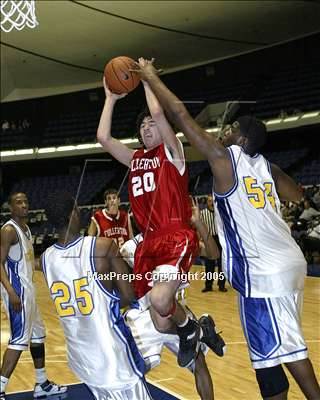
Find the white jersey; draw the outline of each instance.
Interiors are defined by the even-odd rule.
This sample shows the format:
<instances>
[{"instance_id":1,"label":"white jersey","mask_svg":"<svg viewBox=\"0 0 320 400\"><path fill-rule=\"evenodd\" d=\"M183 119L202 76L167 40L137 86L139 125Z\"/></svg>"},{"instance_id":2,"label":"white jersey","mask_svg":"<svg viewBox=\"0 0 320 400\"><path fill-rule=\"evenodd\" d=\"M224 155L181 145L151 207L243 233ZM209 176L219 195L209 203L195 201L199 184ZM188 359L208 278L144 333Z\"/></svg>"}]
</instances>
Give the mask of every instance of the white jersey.
<instances>
[{"instance_id":1,"label":"white jersey","mask_svg":"<svg viewBox=\"0 0 320 400\"><path fill-rule=\"evenodd\" d=\"M221 195L214 193L217 225L219 238L222 248L222 262L225 274L231 285L244 297L274 297L283 296L303 289L306 270L306 262L300 249L291 235L290 229L280 215L280 203L272 176L269 162L263 156L258 154L252 157L244 153L241 147L234 145L228 148L232 160L235 179L235 183L228 193Z\"/></svg>"},{"instance_id":2,"label":"white jersey","mask_svg":"<svg viewBox=\"0 0 320 400\"><path fill-rule=\"evenodd\" d=\"M127 389L136 384L143 375L144 367L144 362L138 351L131 334L120 313L120 301L116 293L106 290L98 279L95 268L94 253L96 237L81 237L63 247L57 244L50 247L43 253L42 264L49 288L63 327L67 345L67 350L70 367L80 379L89 386L105 388L110 391Z\"/></svg>"},{"instance_id":3,"label":"white jersey","mask_svg":"<svg viewBox=\"0 0 320 400\"><path fill-rule=\"evenodd\" d=\"M26 233L13 219L11 219L5 223L2 228L9 225L15 229L18 238L18 242L10 247L8 255L4 265L10 282L16 292L20 296L24 296L28 294L34 294L33 276L34 264L34 254L32 242L32 236L28 225Z\"/></svg>"}]
</instances>

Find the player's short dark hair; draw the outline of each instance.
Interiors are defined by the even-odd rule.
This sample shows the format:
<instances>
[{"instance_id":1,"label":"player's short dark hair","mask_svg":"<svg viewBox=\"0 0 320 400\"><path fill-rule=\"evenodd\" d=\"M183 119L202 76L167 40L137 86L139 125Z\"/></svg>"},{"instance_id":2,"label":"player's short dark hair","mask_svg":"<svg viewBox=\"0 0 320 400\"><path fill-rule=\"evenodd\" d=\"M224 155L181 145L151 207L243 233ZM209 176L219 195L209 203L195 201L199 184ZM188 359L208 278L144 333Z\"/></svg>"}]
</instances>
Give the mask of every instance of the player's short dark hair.
<instances>
[{"instance_id":1,"label":"player's short dark hair","mask_svg":"<svg viewBox=\"0 0 320 400\"><path fill-rule=\"evenodd\" d=\"M143 144L142 138L140 134L140 127L143 121L146 117L151 117L151 114L147 106L138 114L136 121L136 125L137 137L140 143Z\"/></svg>"},{"instance_id":2,"label":"player's short dark hair","mask_svg":"<svg viewBox=\"0 0 320 400\"><path fill-rule=\"evenodd\" d=\"M45 209L48 220L58 229L62 229L67 227L69 223L70 216L75 206L75 200L69 192L63 191L52 193L47 196L47 203Z\"/></svg>"},{"instance_id":3,"label":"player's short dark hair","mask_svg":"<svg viewBox=\"0 0 320 400\"><path fill-rule=\"evenodd\" d=\"M242 116L237 119L240 127L240 134L248 139L248 143L245 150L248 154L252 156L256 154L263 146L267 140L267 132L265 124L261 121L252 116L246 115L248 116Z\"/></svg>"},{"instance_id":4,"label":"player's short dark hair","mask_svg":"<svg viewBox=\"0 0 320 400\"><path fill-rule=\"evenodd\" d=\"M114 188L110 188L106 190L105 189L104 195L103 199L104 197L104 201L108 195L115 194L118 196L116 197L120 197L118 192L119 191Z\"/></svg>"},{"instance_id":5,"label":"player's short dark hair","mask_svg":"<svg viewBox=\"0 0 320 400\"><path fill-rule=\"evenodd\" d=\"M14 197L19 194L22 194L27 195L24 192L20 191L15 191L9 194L7 202L11 205Z\"/></svg>"}]
</instances>

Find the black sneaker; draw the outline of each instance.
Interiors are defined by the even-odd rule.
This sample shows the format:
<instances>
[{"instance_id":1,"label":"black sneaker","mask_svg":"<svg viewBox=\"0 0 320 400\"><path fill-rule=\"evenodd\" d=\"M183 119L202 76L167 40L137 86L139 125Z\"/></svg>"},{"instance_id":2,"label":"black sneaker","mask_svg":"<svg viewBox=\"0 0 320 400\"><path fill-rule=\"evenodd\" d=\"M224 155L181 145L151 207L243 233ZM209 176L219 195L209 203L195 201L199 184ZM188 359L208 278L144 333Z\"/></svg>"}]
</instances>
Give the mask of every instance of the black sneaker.
<instances>
[{"instance_id":1,"label":"black sneaker","mask_svg":"<svg viewBox=\"0 0 320 400\"><path fill-rule=\"evenodd\" d=\"M6 399L5 392L0 392L0 400L5 400Z\"/></svg>"},{"instance_id":2,"label":"black sneaker","mask_svg":"<svg viewBox=\"0 0 320 400\"><path fill-rule=\"evenodd\" d=\"M224 341L222 337L216 332L215 325L213 318L209 314L205 314L200 317L199 322L201 328L203 333L201 340L201 342L205 343L212 351L220 357L224 356L226 350L226 346Z\"/></svg>"},{"instance_id":3,"label":"black sneaker","mask_svg":"<svg viewBox=\"0 0 320 400\"><path fill-rule=\"evenodd\" d=\"M212 292L214 290L211 288L204 288L203 290L202 288L202 293L208 292Z\"/></svg>"},{"instance_id":4,"label":"black sneaker","mask_svg":"<svg viewBox=\"0 0 320 400\"><path fill-rule=\"evenodd\" d=\"M177 333L180 340L179 344L179 348L177 360L180 367L187 368L194 362L197 356L200 346L200 340L201 329L199 324L196 320L189 319L187 325L183 327L177 327Z\"/></svg>"}]
</instances>

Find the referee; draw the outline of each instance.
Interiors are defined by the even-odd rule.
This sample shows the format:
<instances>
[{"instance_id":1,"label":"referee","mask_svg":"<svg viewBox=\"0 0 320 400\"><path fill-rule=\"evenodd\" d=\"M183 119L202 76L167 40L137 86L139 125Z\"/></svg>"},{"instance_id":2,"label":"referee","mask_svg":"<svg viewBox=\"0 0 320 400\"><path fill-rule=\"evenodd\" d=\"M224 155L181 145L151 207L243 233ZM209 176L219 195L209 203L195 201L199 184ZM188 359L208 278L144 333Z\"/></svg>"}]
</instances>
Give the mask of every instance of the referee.
<instances>
[{"instance_id":1,"label":"referee","mask_svg":"<svg viewBox=\"0 0 320 400\"><path fill-rule=\"evenodd\" d=\"M205 263L206 280L204 289L202 289L202 292L206 292L213 291L213 274L216 265L218 268L218 283L219 291L226 292L225 283L226 280L222 271L221 262L221 248L218 237L215 230L214 215L213 199L210 193L207 197L207 207L200 212L201 219L206 225L210 234L212 235L219 249L220 253L220 257L216 260L211 259L207 257L202 257ZM223 275L223 279L220 279L221 275Z\"/></svg>"}]
</instances>

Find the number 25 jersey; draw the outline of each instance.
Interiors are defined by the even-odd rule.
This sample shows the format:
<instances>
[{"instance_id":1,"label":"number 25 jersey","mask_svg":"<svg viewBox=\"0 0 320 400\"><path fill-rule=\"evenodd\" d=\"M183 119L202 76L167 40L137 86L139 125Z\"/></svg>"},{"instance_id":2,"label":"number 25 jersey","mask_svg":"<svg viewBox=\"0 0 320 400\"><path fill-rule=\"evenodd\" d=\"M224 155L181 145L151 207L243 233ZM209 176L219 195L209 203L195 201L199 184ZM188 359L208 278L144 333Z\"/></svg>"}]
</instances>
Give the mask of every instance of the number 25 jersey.
<instances>
[{"instance_id":1,"label":"number 25 jersey","mask_svg":"<svg viewBox=\"0 0 320 400\"><path fill-rule=\"evenodd\" d=\"M189 200L188 187L188 175L185 163L179 172L173 163L171 153L164 144L160 145L150 150L140 149L134 153L130 168L129 181L129 198L132 211L136 222L141 232L144 233L148 230L155 231L165 228L167 226L175 224L189 224L191 216L191 208Z\"/></svg>"}]
</instances>

